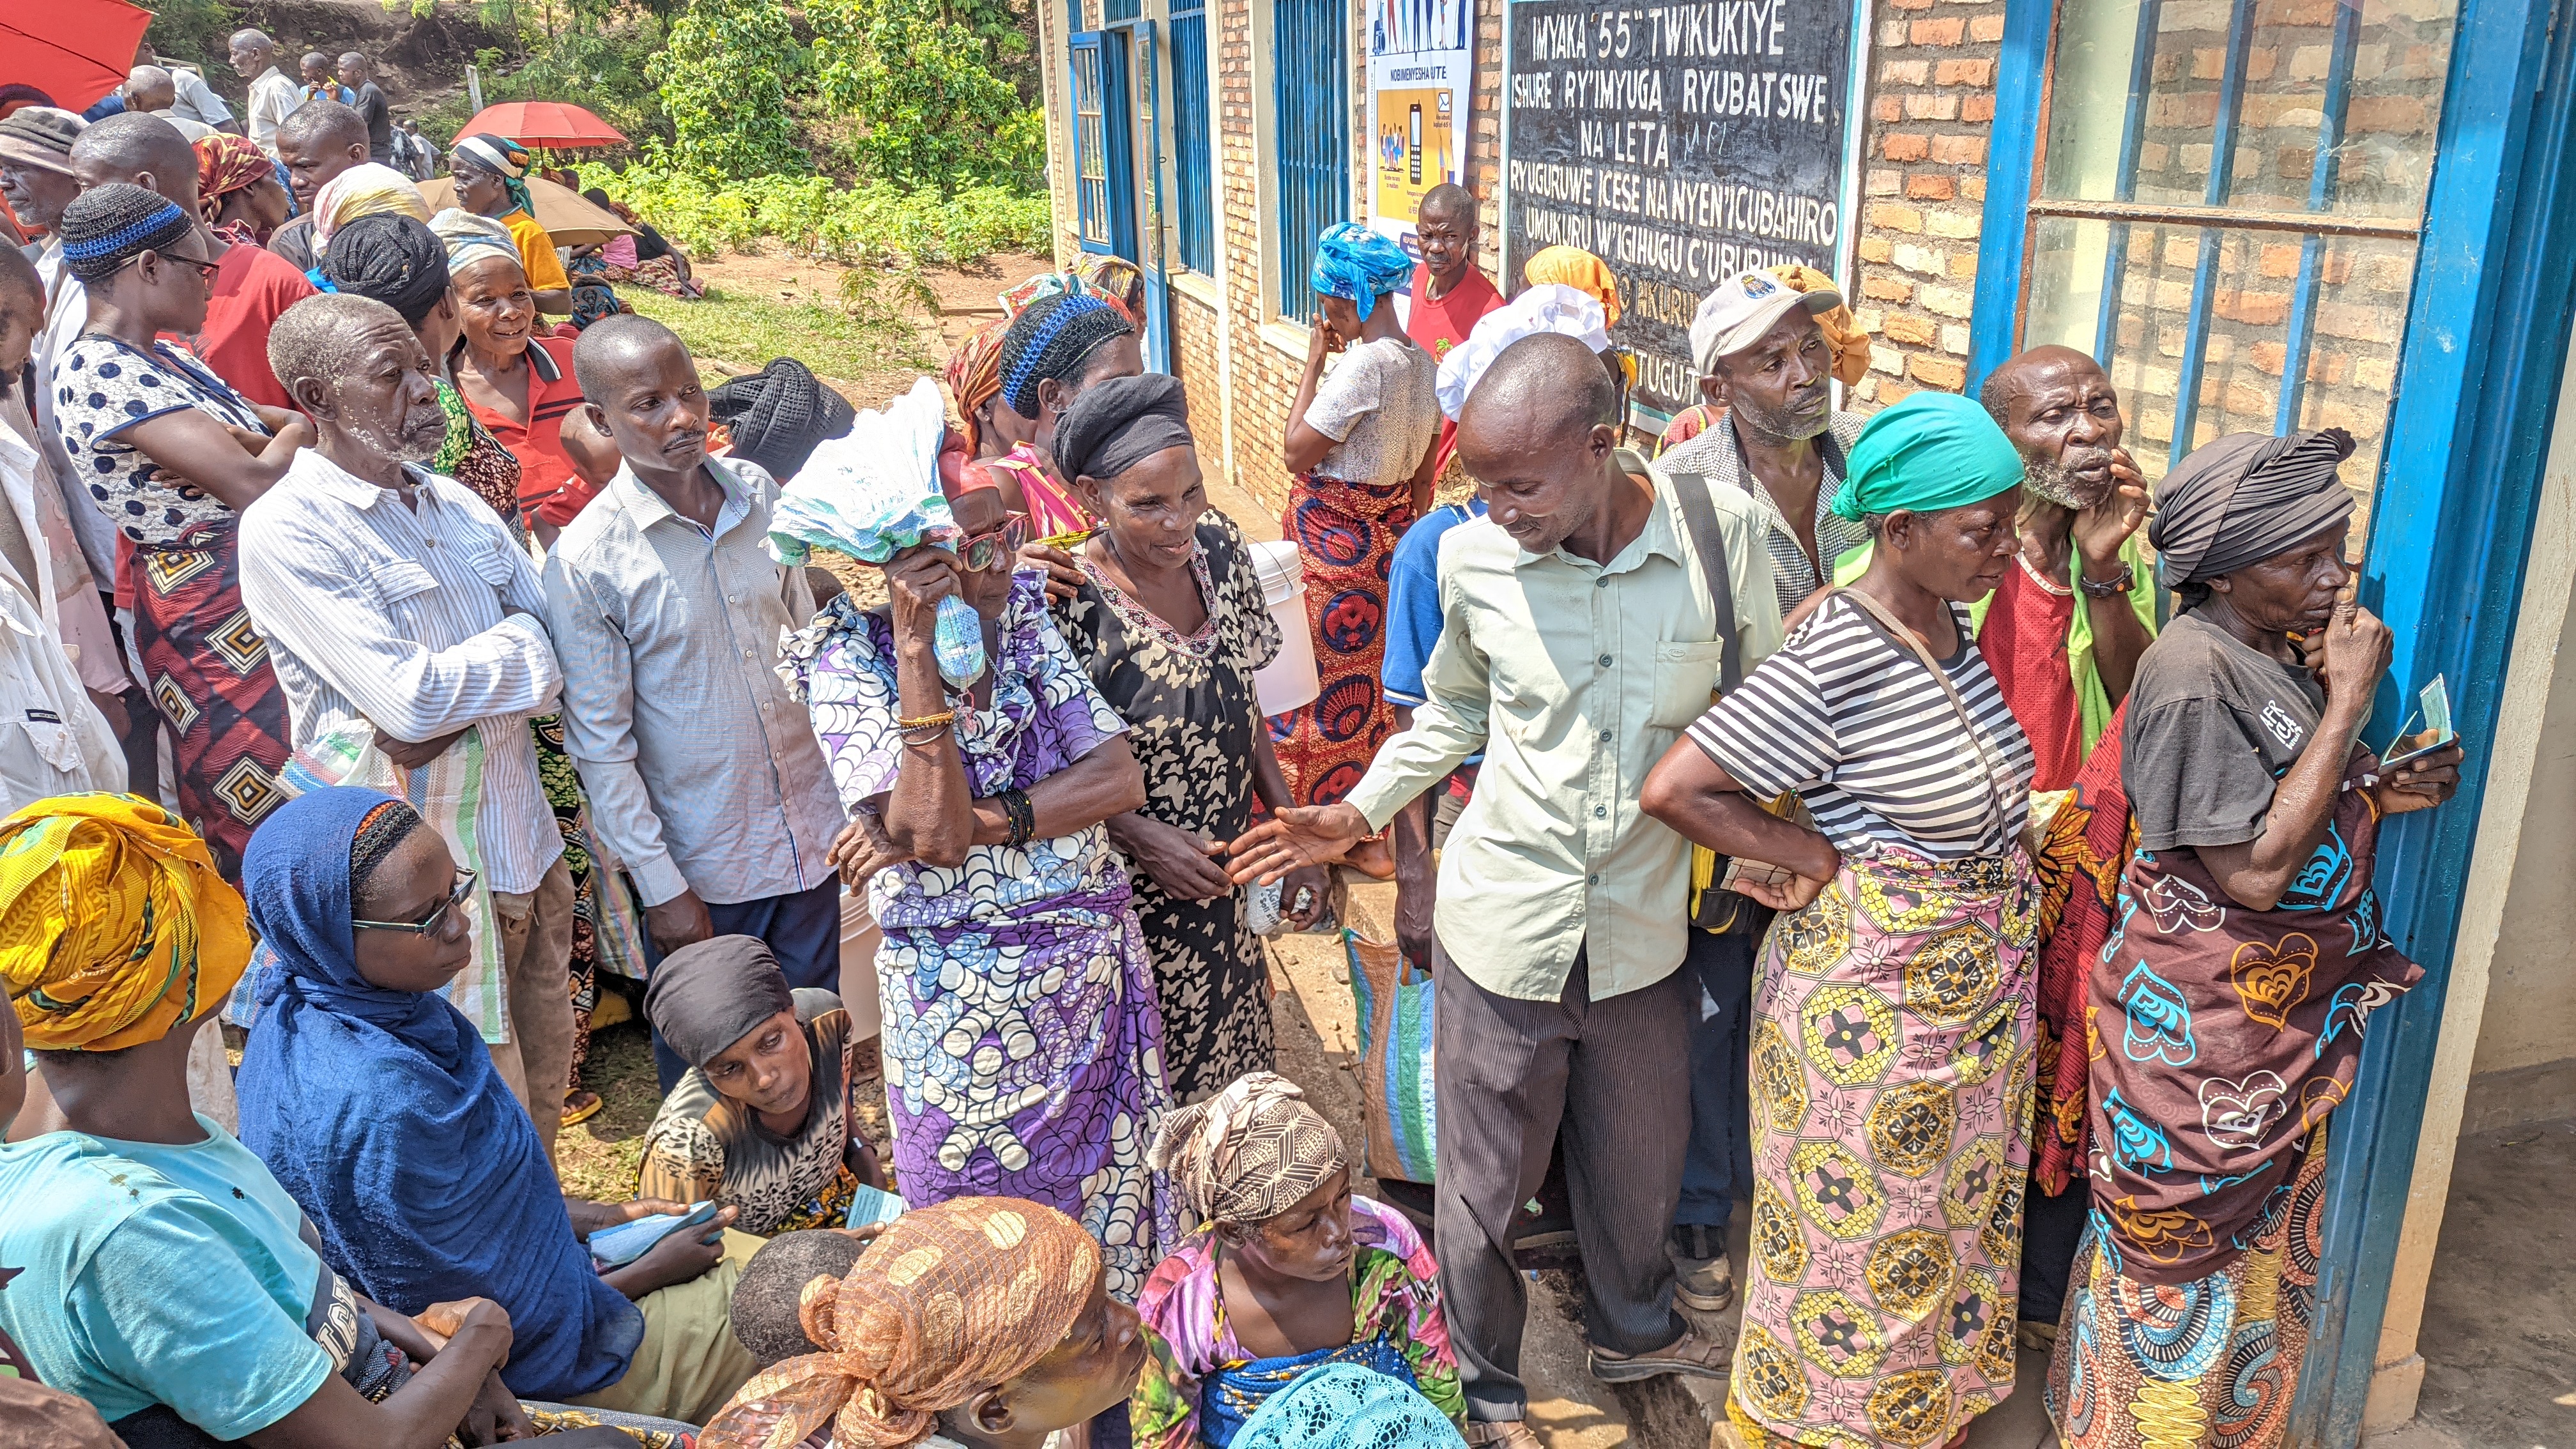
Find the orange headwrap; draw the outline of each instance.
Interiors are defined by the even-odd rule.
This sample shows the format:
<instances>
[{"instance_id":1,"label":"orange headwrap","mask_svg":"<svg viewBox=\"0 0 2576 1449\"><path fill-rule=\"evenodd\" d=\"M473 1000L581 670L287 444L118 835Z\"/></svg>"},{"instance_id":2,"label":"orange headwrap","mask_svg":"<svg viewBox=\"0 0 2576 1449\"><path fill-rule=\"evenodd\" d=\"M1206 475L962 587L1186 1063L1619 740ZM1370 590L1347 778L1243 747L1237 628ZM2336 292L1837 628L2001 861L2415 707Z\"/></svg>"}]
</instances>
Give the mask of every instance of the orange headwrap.
<instances>
[{"instance_id":1,"label":"orange headwrap","mask_svg":"<svg viewBox=\"0 0 2576 1449\"><path fill-rule=\"evenodd\" d=\"M219 874L204 842L179 819L139 797L102 792L54 797L32 803L0 823L0 978L13 1002L29 1048L107 1052L159 1040L175 1026L195 1019L224 1000L248 964L251 946L243 898Z\"/></svg>"},{"instance_id":2,"label":"orange headwrap","mask_svg":"<svg viewBox=\"0 0 2576 1449\"><path fill-rule=\"evenodd\" d=\"M1001 392L1000 361L1002 339L1009 324L994 321L962 340L951 354L946 370L946 378L971 446L980 452L982 427L976 412L982 403Z\"/></svg>"},{"instance_id":3,"label":"orange headwrap","mask_svg":"<svg viewBox=\"0 0 2576 1449\"><path fill-rule=\"evenodd\" d=\"M225 197L275 175L271 159L246 137L218 132L199 139L193 144L198 166L201 216L211 224L220 215Z\"/></svg>"},{"instance_id":4,"label":"orange headwrap","mask_svg":"<svg viewBox=\"0 0 2576 1449\"><path fill-rule=\"evenodd\" d=\"M902 1449L933 1434L940 1411L963 1405L977 1392L1025 1373L1063 1339L1087 1304L1100 1276L1100 1248L1072 1219L1050 1207L1011 1198L963 1198L905 1212L872 1243L846 1278L809 1281L800 1297L800 1322L822 1352L785 1360L747 1382L701 1431L700 1449L789 1449L831 1421L835 1449Z\"/></svg>"},{"instance_id":5,"label":"orange headwrap","mask_svg":"<svg viewBox=\"0 0 2576 1449\"><path fill-rule=\"evenodd\" d=\"M1832 375L1846 386L1856 385L1866 374L1870 365L1870 334L1859 324L1847 304L1814 316L1833 357ZM1768 270L1793 290L1803 293L1820 287L1840 291L1833 279L1821 271L1795 263L1783 263Z\"/></svg>"},{"instance_id":6,"label":"orange headwrap","mask_svg":"<svg viewBox=\"0 0 2576 1449\"><path fill-rule=\"evenodd\" d=\"M1604 327L1616 326L1621 314L1616 277L1601 259L1584 249L1568 245L1555 245L1544 249L1532 256L1524 266L1524 279L1530 285L1551 283L1571 286L1599 300L1605 312Z\"/></svg>"}]
</instances>

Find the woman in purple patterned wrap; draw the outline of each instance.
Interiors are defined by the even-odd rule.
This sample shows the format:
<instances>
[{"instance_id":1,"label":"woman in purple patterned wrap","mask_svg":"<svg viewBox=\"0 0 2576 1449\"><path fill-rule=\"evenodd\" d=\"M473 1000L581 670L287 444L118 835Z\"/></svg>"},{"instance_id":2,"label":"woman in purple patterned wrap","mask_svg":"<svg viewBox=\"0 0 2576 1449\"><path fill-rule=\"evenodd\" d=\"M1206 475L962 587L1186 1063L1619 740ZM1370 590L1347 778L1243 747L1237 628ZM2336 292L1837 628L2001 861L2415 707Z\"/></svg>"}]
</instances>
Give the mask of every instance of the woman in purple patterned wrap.
<instances>
[{"instance_id":1,"label":"woman in purple patterned wrap","mask_svg":"<svg viewBox=\"0 0 2576 1449\"><path fill-rule=\"evenodd\" d=\"M895 1171L904 1199L915 1207L962 1196L1011 1196L1047 1203L1075 1218L1101 1242L1109 1291L1130 1302L1181 1227L1144 1160L1170 1102L1161 1060L1162 1030L1152 970L1131 901L1129 877L1101 822L1145 804L1143 776L1124 738L1126 727L1075 660L1047 614L1043 571L1012 569L1026 524L988 487L960 493L953 504L963 543L905 550L885 565L891 607L863 612L841 597L789 645L785 668L804 694L845 804L882 820L869 899L885 938L878 957ZM980 614L989 669L963 692L944 685L932 648L938 603L956 594Z\"/></svg>"}]
</instances>

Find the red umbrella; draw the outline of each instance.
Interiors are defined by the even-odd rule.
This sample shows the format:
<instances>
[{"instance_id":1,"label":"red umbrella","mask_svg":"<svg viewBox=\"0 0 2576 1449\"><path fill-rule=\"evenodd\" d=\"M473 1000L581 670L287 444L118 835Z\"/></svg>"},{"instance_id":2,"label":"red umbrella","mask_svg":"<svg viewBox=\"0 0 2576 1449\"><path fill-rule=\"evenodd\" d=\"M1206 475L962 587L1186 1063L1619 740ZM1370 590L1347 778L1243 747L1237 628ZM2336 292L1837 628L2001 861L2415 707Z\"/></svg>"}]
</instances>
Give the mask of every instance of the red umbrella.
<instances>
[{"instance_id":1,"label":"red umbrella","mask_svg":"<svg viewBox=\"0 0 2576 1449\"><path fill-rule=\"evenodd\" d=\"M460 129L458 137L482 133L494 134L531 148L574 149L624 144L627 138L592 113L577 105L547 101L504 102L485 107Z\"/></svg>"},{"instance_id":2,"label":"red umbrella","mask_svg":"<svg viewBox=\"0 0 2576 1449\"><path fill-rule=\"evenodd\" d=\"M152 13L122 0L33 0L0 9L0 82L31 85L47 93L56 105L78 113L124 84Z\"/></svg>"}]
</instances>

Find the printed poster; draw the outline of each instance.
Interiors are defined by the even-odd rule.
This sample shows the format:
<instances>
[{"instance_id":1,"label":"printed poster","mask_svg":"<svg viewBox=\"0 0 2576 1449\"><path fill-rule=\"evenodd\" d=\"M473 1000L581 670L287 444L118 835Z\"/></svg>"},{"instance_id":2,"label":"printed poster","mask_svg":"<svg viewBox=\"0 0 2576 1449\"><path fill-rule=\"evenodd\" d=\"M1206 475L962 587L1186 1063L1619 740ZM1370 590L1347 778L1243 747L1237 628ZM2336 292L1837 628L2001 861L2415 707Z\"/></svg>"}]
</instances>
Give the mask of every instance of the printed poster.
<instances>
[{"instance_id":1,"label":"printed poster","mask_svg":"<svg viewBox=\"0 0 2576 1449\"><path fill-rule=\"evenodd\" d=\"M1470 48L1471 0L1367 0L1369 23L1371 226L1419 257L1412 239L1420 198L1437 184L1462 180L1467 155L1474 60Z\"/></svg>"}]
</instances>

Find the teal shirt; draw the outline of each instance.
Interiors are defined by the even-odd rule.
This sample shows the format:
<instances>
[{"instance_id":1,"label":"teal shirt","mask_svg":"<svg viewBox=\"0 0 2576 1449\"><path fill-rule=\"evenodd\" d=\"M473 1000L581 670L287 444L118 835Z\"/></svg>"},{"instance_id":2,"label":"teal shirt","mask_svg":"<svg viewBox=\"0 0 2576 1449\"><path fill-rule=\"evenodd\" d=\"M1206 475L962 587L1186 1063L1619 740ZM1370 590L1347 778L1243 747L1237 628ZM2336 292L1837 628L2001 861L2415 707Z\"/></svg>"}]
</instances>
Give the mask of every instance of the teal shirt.
<instances>
[{"instance_id":1,"label":"teal shirt","mask_svg":"<svg viewBox=\"0 0 2576 1449\"><path fill-rule=\"evenodd\" d=\"M206 1141L183 1146L104 1139L66 1130L0 1149L0 1264L21 1270L0 1291L0 1322L45 1384L85 1399L110 1423L160 1403L219 1440L236 1440L271 1426L312 1397L335 1366L305 1326L325 1268L299 1234L304 1214L259 1161L232 1136L201 1115Z\"/></svg>"},{"instance_id":2,"label":"teal shirt","mask_svg":"<svg viewBox=\"0 0 2576 1449\"><path fill-rule=\"evenodd\" d=\"M2114 715L2118 702L2110 698L2099 674L2089 608L2080 597L2068 628L2066 655L2079 709L2082 748L2089 756ZM2123 545L2122 557L2131 565L2133 582L2129 600L2151 639L2157 633L2157 605L2152 566L2143 556L2138 537L2133 534ZM1868 544L1843 554L1834 567L1835 586L1849 585L1866 571L1871 555ZM1973 625L1981 631L1992 594L1968 604Z\"/></svg>"}]
</instances>

